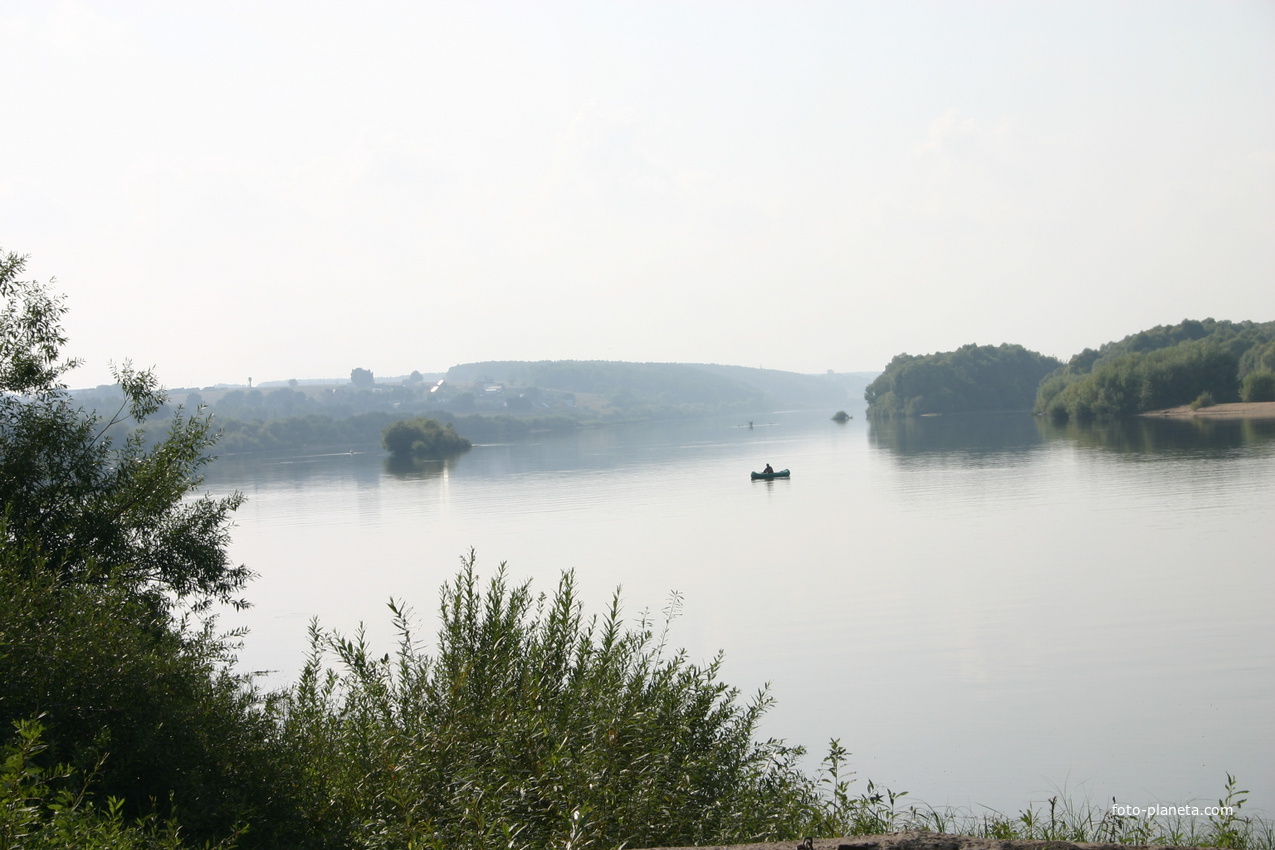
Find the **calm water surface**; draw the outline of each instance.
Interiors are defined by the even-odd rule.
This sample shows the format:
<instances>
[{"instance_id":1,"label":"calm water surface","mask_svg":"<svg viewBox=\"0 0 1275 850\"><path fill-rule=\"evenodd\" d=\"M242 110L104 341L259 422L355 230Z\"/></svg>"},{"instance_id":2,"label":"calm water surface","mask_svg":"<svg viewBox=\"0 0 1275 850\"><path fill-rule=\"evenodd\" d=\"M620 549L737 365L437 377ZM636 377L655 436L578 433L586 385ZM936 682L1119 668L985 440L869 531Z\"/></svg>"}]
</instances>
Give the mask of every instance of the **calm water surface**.
<instances>
[{"instance_id":1,"label":"calm water surface","mask_svg":"<svg viewBox=\"0 0 1275 850\"><path fill-rule=\"evenodd\" d=\"M1011 813L1061 791L1077 802L1214 803L1230 771L1252 792L1249 806L1275 812L1275 577L1275 423L1140 422L1103 429L1052 430L1026 416L919 420L897 427L870 426L861 416L840 427L822 412L777 414L745 427L736 419L616 426L510 445L483 445L450 462L409 473L392 472L379 453L221 459L207 482L215 492L238 488L249 498L238 514L231 553L261 574L249 590L256 607L223 623L250 627L241 661L283 684L302 666L309 619L348 632L364 621L375 643L392 650L386 600L407 599L432 633L438 590L472 546L486 575L506 560L511 576L551 593L562 570L574 570L587 607L600 612L618 585L630 615L663 610L675 590L684 602L670 639L704 661L725 650L724 678L749 693L768 682L778 702L762 731L812 749L812 766L834 736L851 750L858 775L935 805L986 806ZM794 471L789 481L751 482L747 473L768 463Z\"/></svg>"}]
</instances>

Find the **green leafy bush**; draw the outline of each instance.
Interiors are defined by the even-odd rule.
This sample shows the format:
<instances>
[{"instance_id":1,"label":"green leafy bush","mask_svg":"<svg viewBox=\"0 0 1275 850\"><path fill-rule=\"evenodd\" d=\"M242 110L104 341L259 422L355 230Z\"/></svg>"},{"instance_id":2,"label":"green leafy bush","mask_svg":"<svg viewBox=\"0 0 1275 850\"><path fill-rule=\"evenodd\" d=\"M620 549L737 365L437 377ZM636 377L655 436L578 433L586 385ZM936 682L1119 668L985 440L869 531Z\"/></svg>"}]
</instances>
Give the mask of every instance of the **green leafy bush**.
<instances>
[{"instance_id":1,"label":"green leafy bush","mask_svg":"<svg viewBox=\"0 0 1275 850\"><path fill-rule=\"evenodd\" d=\"M153 813L136 818L125 817L122 800L108 797L101 806L86 792L94 776L83 779L67 765L48 766L43 739L44 726L36 719L15 722L15 739L0 747L0 847L29 850L178 850L185 846L176 817L161 819ZM226 850L235 846L232 837L215 845Z\"/></svg>"},{"instance_id":2,"label":"green leafy bush","mask_svg":"<svg viewBox=\"0 0 1275 850\"><path fill-rule=\"evenodd\" d=\"M224 838L245 821L266 822L288 807L280 793L285 755L276 744L276 730L247 677L231 674L229 646L208 627L184 628L150 598L132 593L126 583L104 575L91 584L68 584L29 546L8 546L0 552L0 585L5 588L6 603L0 607L0 723L8 724L43 715L42 743L50 758L95 777L90 797L100 805L114 797L129 817L153 810L167 817L177 805L184 813L182 820L189 833L204 838Z\"/></svg>"},{"instance_id":3,"label":"green leafy bush","mask_svg":"<svg viewBox=\"0 0 1275 850\"><path fill-rule=\"evenodd\" d=\"M1212 393L1206 390L1194 399L1189 406L1193 410L1214 406L1216 402Z\"/></svg>"},{"instance_id":4,"label":"green leafy bush","mask_svg":"<svg viewBox=\"0 0 1275 850\"><path fill-rule=\"evenodd\" d=\"M659 846L800 837L822 805L818 787L795 766L802 751L773 740L757 742L753 734L771 699L763 692L741 704L738 691L718 681L720 659L694 665L683 652L666 653L665 632L656 633L646 616L632 629L623 625L618 597L604 616L585 619L570 573L564 575L553 598L533 595L528 584L510 587L503 568L482 590L471 551L459 575L443 590L436 650L427 655L416 641L407 609L390 604L400 641L395 655L374 653L360 633L351 638L311 628L312 654L283 709L286 736L307 789L314 846L580 847Z\"/></svg>"}]
</instances>

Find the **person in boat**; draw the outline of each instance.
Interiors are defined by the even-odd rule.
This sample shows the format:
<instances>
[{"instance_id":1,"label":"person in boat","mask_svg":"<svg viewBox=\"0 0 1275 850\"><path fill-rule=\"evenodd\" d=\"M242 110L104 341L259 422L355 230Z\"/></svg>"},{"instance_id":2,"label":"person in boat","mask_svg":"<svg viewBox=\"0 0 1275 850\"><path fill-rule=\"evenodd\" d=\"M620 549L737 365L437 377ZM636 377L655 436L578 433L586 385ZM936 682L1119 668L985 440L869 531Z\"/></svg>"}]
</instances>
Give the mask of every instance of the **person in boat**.
<instances>
[{"instance_id":1,"label":"person in boat","mask_svg":"<svg viewBox=\"0 0 1275 850\"><path fill-rule=\"evenodd\" d=\"M764 468L763 472L767 474L773 474L774 471L771 465L767 463Z\"/></svg>"}]
</instances>

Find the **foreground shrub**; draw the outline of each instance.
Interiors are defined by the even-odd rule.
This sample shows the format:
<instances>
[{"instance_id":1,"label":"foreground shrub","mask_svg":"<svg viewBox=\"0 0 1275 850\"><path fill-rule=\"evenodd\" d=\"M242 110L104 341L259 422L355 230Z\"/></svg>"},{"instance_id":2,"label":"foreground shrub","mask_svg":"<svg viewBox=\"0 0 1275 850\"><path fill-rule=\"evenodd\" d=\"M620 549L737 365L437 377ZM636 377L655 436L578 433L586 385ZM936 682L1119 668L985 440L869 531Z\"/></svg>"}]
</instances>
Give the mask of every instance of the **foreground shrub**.
<instances>
[{"instance_id":1,"label":"foreground shrub","mask_svg":"<svg viewBox=\"0 0 1275 850\"><path fill-rule=\"evenodd\" d=\"M87 793L91 776L86 780L66 765L47 766L42 724L35 719L14 723L16 733L12 741L0 746L0 847L27 850L76 848L82 850L178 850L185 846L177 820L171 817L161 820L152 813L135 819L125 817L121 800L109 798L100 807ZM228 840L215 846L227 849L235 846Z\"/></svg>"},{"instance_id":2,"label":"foreground shrub","mask_svg":"<svg viewBox=\"0 0 1275 850\"><path fill-rule=\"evenodd\" d=\"M5 588L5 603L0 606L0 730L41 715L40 747L49 761L66 764L82 776L93 776L87 798L101 809L114 797L123 817L134 818L150 812L167 819L177 807L187 834L199 840L221 840L250 820L264 830L286 809L279 794L283 754L276 746L276 730L247 678L230 674L229 645L206 628L185 628L154 600L138 596L108 575L91 584L69 584L32 549L10 545L0 550L0 587Z\"/></svg>"},{"instance_id":3,"label":"foreground shrub","mask_svg":"<svg viewBox=\"0 0 1275 850\"><path fill-rule=\"evenodd\" d=\"M286 704L283 723L309 797L310 841L327 846L570 847L658 846L800 837L820 806L819 786L795 767L802 751L774 740L755 741L756 725L771 701L764 691L741 704L738 691L718 681L720 657L704 666L691 663L684 652L666 653L665 639L644 616L634 628L624 628L617 597L604 617L585 620L570 573L564 574L553 598L532 595L528 584L510 588L503 567L482 591L471 551L454 583L444 586L436 650L429 656L417 644L406 608L390 603L400 643L394 656L374 654L361 633L350 639L312 626L310 658Z\"/></svg>"}]
</instances>

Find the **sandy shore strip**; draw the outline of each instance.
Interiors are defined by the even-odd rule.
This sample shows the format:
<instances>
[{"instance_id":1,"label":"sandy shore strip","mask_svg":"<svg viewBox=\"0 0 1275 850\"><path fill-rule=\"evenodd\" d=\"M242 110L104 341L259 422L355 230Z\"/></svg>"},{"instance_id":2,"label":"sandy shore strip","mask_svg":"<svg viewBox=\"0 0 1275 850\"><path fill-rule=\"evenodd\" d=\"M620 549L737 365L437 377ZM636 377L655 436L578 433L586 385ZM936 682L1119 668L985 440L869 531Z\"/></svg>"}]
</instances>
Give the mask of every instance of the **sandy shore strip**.
<instances>
[{"instance_id":1,"label":"sandy shore strip","mask_svg":"<svg viewBox=\"0 0 1275 850\"><path fill-rule=\"evenodd\" d=\"M911 831L890 834L823 839L815 839L809 843L792 841L738 845L666 848L660 850L801 850L808 847L812 850L1171 850L1167 845L1123 845L1103 843L1077 843L1061 841L1026 840L1003 840Z\"/></svg>"},{"instance_id":2,"label":"sandy shore strip","mask_svg":"<svg viewBox=\"0 0 1275 850\"><path fill-rule=\"evenodd\" d=\"M1193 410L1186 405L1140 414L1144 416L1164 416L1184 418L1239 419L1275 419L1275 402L1240 402L1232 403L1218 404Z\"/></svg>"}]
</instances>

